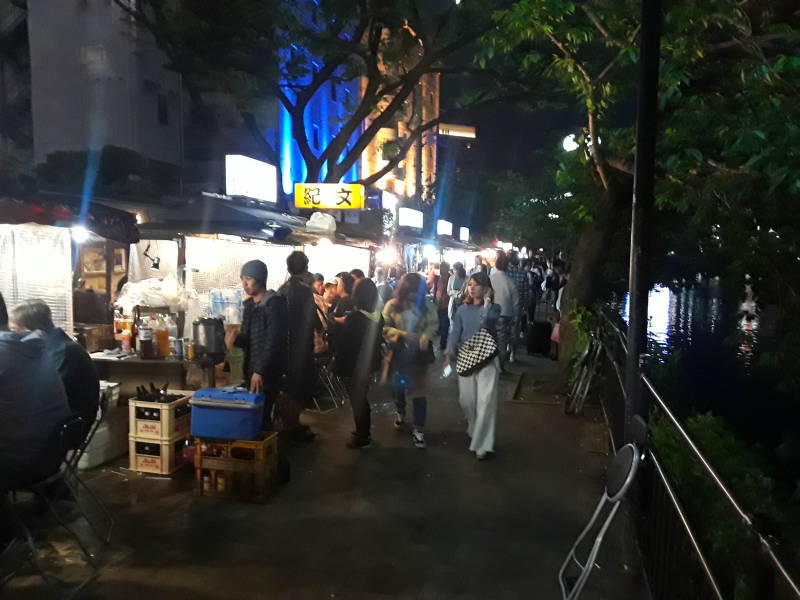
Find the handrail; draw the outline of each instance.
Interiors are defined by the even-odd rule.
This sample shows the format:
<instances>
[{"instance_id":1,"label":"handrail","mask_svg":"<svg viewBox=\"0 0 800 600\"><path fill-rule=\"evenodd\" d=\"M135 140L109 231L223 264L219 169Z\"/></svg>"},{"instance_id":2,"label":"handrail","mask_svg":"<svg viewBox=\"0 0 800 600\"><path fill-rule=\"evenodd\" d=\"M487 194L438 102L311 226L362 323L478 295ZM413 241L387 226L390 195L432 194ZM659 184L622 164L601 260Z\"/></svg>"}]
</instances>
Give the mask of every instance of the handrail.
<instances>
[{"instance_id":1,"label":"handrail","mask_svg":"<svg viewBox=\"0 0 800 600\"><path fill-rule=\"evenodd\" d=\"M775 566L798 597L800 597L800 589L775 554L770 543L760 534L747 514L736 501L730 491L713 468L706 459L657 391L652 383L645 375L641 374L641 378L648 390L689 446L697 458L739 515L745 525L758 539L762 547L767 553Z\"/></svg>"},{"instance_id":2,"label":"handrail","mask_svg":"<svg viewBox=\"0 0 800 600\"><path fill-rule=\"evenodd\" d=\"M694 549L697 554L703 569L718 599L723 600L724 598L721 592L703 552L697 540L685 514L660 462L651 450L649 457L652 461L670 499L686 531L690 541Z\"/></svg>"},{"instance_id":3,"label":"handrail","mask_svg":"<svg viewBox=\"0 0 800 600\"><path fill-rule=\"evenodd\" d=\"M757 539L765 553L798 598L800 598L800 588L777 556L772 546L756 528L748 515L736 501L731 492L704 456L655 388L654 384L645 375L640 373L640 377L645 386L689 446L692 451L737 513L746 527ZM626 336L605 313L601 312L602 316L615 332L625 353L627 354ZM607 346L606 353L615 370L624 397L625 390L622 384L620 371ZM678 506L675 498L670 494L674 506Z\"/></svg>"},{"instance_id":4,"label":"handrail","mask_svg":"<svg viewBox=\"0 0 800 600\"><path fill-rule=\"evenodd\" d=\"M619 339L620 345L626 355L628 354L627 343L627 337L625 333L612 321L604 311L600 311L601 315L606 322L614 331Z\"/></svg>"}]
</instances>

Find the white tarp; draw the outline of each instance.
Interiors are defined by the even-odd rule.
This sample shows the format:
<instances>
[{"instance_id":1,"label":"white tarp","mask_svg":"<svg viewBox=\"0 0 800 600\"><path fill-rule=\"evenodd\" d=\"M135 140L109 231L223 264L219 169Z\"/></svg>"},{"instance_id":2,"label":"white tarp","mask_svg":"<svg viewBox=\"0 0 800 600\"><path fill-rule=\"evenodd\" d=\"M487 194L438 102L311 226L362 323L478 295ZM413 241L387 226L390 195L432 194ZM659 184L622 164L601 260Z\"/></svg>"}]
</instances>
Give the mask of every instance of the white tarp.
<instances>
[{"instance_id":1,"label":"white tarp","mask_svg":"<svg viewBox=\"0 0 800 600\"><path fill-rule=\"evenodd\" d=\"M0 291L9 307L23 300L40 299L47 303L52 312L54 324L68 332L73 332L72 266L70 229L66 228L32 224L13 225L0 223Z\"/></svg>"},{"instance_id":2,"label":"white tarp","mask_svg":"<svg viewBox=\"0 0 800 600\"><path fill-rule=\"evenodd\" d=\"M178 274L178 245L176 241L168 240L142 240L136 244L130 245L128 277L130 282L138 282L146 279L161 278L171 275L180 281ZM153 260L144 256L145 251L152 258L159 258L159 269L153 269Z\"/></svg>"}]
</instances>

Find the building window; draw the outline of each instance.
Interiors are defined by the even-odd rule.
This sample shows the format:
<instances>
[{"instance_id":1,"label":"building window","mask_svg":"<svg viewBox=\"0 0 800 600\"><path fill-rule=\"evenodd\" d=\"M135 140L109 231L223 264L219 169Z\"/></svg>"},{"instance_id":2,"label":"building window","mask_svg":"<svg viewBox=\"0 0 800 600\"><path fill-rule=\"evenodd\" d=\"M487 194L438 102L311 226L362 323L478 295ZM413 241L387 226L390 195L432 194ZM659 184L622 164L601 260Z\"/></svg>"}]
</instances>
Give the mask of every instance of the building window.
<instances>
[{"instance_id":1,"label":"building window","mask_svg":"<svg viewBox=\"0 0 800 600\"><path fill-rule=\"evenodd\" d=\"M167 95L158 93L157 96L157 113L158 123L164 125L169 124L169 108Z\"/></svg>"}]
</instances>

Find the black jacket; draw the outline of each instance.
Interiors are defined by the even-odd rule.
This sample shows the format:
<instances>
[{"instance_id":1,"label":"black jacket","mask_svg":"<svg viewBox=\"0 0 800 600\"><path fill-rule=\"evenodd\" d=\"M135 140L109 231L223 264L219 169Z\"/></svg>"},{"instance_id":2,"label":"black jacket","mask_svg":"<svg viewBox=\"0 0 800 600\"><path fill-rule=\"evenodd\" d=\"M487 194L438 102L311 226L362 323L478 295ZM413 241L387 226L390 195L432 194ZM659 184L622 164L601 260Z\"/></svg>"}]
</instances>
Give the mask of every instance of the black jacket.
<instances>
[{"instance_id":1,"label":"black jacket","mask_svg":"<svg viewBox=\"0 0 800 600\"><path fill-rule=\"evenodd\" d=\"M66 334L62 329L56 328L46 333L46 351L61 377L71 410L82 417L87 431L95 421L99 400L99 377L95 366L85 349Z\"/></svg>"},{"instance_id":2,"label":"black jacket","mask_svg":"<svg viewBox=\"0 0 800 600\"><path fill-rule=\"evenodd\" d=\"M381 366L381 341L384 324L383 317L378 315L378 319L373 319L360 311L356 310L348 314L343 324L339 326L333 339L335 359L334 364L334 372L341 377L351 377L355 379L355 383L360 386L366 385L369 375L380 370Z\"/></svg>"},{"instance_id":3,"label":"black jacket","mask_svg":"<svg viewBox=\"0 0 800 600\"><path fill-rule=\"evenodd\" d=\"M286 299L270 289L257 305L250 297L244 303L243 319L241 332L235 339L234 345L243 349L245 353L244 370L247 377L255 373L279 381L286 369L288 341L288 313Z\"/></svg>"}]
</instances>

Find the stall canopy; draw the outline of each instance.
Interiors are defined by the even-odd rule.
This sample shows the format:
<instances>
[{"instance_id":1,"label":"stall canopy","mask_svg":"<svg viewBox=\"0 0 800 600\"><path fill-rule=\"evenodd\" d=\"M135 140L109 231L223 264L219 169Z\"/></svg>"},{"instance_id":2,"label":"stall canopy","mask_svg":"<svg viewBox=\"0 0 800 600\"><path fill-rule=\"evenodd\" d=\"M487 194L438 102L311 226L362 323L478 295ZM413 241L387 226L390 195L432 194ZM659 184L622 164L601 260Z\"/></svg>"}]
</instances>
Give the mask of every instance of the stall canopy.
<instances>
[{"instance_id":1,"label":"stall canopy","mask_svg":"<svg viewBox=\"0 0 800 600\"><path fill-rule=\"evenodd\" d=\"M135 243L139 240L139 234L133 214L94 201L90 202L85 217L81 218L81 197L76 195L42 192L22 198L0 197L0 222L10 224L35 223L41 225L68 227L80 225L104 238L126 244Z\"/></svg>"},{"instance_id":2,"label":"stall canopy","mask_svg":"<svg viewBox=\"0 0 800 600\"><path fill-rule=\"evenodd\" d=\"M190 199L181 207L148 209L148 221L139 227L147 238L168 237L175 233L192 234L225 234L272 241L278 243L287 243L292 233L304 230L307 219L270 210L255 203L250 204L217 194L205 193Z\"/></svg>"}]
</instances>

